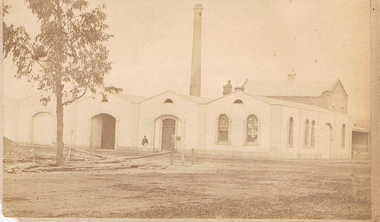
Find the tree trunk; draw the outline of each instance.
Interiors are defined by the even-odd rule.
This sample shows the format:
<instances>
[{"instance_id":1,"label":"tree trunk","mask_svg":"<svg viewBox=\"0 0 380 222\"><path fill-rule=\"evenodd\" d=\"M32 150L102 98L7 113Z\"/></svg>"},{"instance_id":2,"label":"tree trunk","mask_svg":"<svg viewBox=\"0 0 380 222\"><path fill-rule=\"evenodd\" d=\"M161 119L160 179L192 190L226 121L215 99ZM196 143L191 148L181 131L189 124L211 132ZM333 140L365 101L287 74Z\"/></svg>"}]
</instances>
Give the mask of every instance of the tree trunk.
<instances>
[{"instance_id":1,"label":"tree trunk","mask_svg":"<svg viewBox=\"0 0 380 222\"><path fill-rule=\"evenodd\" d=\"M64 164L64 159L63 152L64 148L63 137L63 114L62 95L62 86L60 80L58 85L57 83L56 99L57 99L56 103L57 125L57 146L56 165L59 166L63 166Z\"/></svg>"},{"instance_id":2,"label":"tree trunk","mask_svg":"<svg viewBox=\"0 0 380 222\"><path fill-rule=\"evenodd\" d=\"M56 73L57 74L56 79L56 96L57 102L56 106L57 122L57 146L56 165L59 166L63 166L64 164L64 159L63 152L64 148L63 137L63 105L62 100L63 94L62 75L62 71L59 67ZM62 10L58 0L56 0L57 11L58 27L62 28ZM57 47L56 52L58 53L59 57L63 58L63 53L62 48ZM57 44L57 46L59 45L61 44Z\"/></svg>"}]
</instances>

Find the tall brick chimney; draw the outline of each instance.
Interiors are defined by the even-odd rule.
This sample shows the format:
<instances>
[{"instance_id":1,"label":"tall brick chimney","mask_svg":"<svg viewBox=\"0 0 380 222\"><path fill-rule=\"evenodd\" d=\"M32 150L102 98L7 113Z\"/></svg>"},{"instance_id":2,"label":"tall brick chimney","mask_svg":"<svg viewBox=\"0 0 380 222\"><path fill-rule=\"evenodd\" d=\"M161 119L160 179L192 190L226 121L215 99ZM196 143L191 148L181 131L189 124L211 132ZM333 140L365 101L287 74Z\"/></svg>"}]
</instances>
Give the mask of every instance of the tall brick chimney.
<instances>
[{"instance_id":1,"label":"tall brick chimney","mask_svg":"<svg viewBox=\"0 0 380 222\"><path fill-rule=\"evenodd\" d=\"M201 48L202 26L202 14L203 8L201 4L195 4L194 8L194 16L193 37L192 59L191 72L190 93L191 96L200 96L201 94Z\"/></svg>"}]
</instances>

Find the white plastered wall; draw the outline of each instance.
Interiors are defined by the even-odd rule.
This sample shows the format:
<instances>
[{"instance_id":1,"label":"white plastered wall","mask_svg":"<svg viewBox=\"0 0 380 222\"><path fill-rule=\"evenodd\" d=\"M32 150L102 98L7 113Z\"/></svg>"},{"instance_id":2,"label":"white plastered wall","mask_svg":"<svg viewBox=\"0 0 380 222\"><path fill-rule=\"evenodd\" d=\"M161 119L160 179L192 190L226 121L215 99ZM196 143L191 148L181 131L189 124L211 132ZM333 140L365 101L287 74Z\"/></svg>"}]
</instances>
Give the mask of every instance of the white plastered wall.
<instances>
[{"instance_id":1,"label":"white plastered wall","mask_svg":"<svg viewBox=\"0 0 380 222\"><path fill-rule=\"evenodd\" d=\"M287 107L283 107L282 123L281 152L282 157L287 158L301 158L305 159L314 158L330 159L343 158L350 158L351 146L350 139L351 141L351 121L349 116L343 114L339 114L326 111L323 112L303 109L299 109ZM288 126L290 117L294 118L293 146L288 146ZM313 120L316 124L315 129L315 147L311 146L311 125ZM346 135L345 137L346 145L344 149L342 149L341 140L342 142L341 131L343 123L346 125ZM306 120L309 120L309 140L308 145L305 145L305 130ZM326 124L332 127L331 136L332 134L331 140L328 137L330 132ZM329 144L331 142L331 151Z\"/></svg>"},{"instance_id":2,"label":"white plastered wall","mask_svg":"<svg viewBox=\"0 0 380 222\"><path fill-rule=\"evenodd\" d=\"M32 96L20 101L18 109L19 107L18 122L17 120L18 126L18 138L17 142L31 144L33 141L33 134L32 135L33 127L33 116L39 113L47 113L51 115L56 119L55 106L55 99L53 98L48 102L46 106L42 105L40 98L40 94L36 94ZM50 122L44 124L52 124L55 126L46 126L50 128L56 129L56 122ZM34 132L35 134L39 132Z\"/></svg>"},{"instance_id":3,"label":"white plastered wall","mask_svg":"<svg viewBox=\"0 0 380 222\"><path fill-rule=\"evenodd\" d=\"M269 152L270 146L270 114L271 110L269 105L246 94L241 92L235 92L212 102L207 105L206 144L206 149L214 151L223 151L232 152L236 151L241 152ZM246 137L246 125L247 117L252 114L257 116L259 122L258 129L258 141L256 145L248 145L245 143ZM228 117L230 122L229 129L229 144L221 144L217 142L218 124L218 119L221 114L226 114ZM239 98L243 103L233 103Z\"/></svg>"},{"instance_id":4,"label":"white plastered wall","mask_svg":"<svg viewBox=\"0 0 380 222\"><path fill-rule=\"evenodd\" d=\"M176 149L189 149L193 148L197 149L198 143L199 105L170 91L165 92L145 101L140 104L139 108L138 147L142 150L142 146L141 142L145 134L149 140L148 149L158 151L156 150L161 150L162 143L161 145L162 119L169 118L176 120L176 128L175 135L176 139L175 144ZM174 103L165 103L166 99L171 99Z\"/></svg>"},{"instance_id":5,"label":"white plastered wall","mask_svg":"<svg viewBox=\"0 0 380 222\"><path fill-rule=\"evenodd\" d=\"M89 148L90 144L91 126L91 119L95 116L102 113L111 115L116 119L115 128L115 149L122 149L126 147L131 147L135 146L135 134L133 133L137 128L136 120L138 115L136 112L135 104L131 104L111 94L107 96L108 102L101 102L103 96L98 95L80 100L77 104L75 136L75 146Z\"/></svg>"},{"instance_id":6,"label":"white plastered wall","mask_svg":"<svg viewBox=\"0 0 380 222\"><path fill-rule=\"evenodd\" d=\"M3 130L4 136L13 141L18 142L18 129L19 109L19 101L13 100L6 98L4 98L3 103L4 101L3 108L3 117L4 115L3 122Z\"/></svg>"}]
</instances>

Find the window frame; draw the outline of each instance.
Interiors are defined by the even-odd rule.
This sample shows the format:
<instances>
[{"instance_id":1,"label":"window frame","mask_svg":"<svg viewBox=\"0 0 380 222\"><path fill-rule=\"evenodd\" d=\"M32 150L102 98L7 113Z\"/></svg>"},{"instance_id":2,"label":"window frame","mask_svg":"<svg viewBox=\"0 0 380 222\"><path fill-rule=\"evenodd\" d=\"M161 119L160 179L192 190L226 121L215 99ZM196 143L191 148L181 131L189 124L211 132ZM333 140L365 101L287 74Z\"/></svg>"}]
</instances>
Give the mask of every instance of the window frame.
<instances>
[{"instance_id":1,"label":"window frame","mask_svg":"<svg viewBox=\"0 0 380 222\"><path fill-rule=\"evenodd\" d=\"M310 144L310 146L313 148L315 148L316 142L316 124L315 120L313 120L311 126L311 132L310 141L311 139Z\"/></svg>"},{"instance_id":2,"label":"window frame","mask_svg":"<svg viewBox=\"0 0 380 222\"><path fill-rule=\"evenodd\" d=\"M293 117L289 117L288 119L287 132L287 147L294 147L294 119Z\"/></svg>"},{"instance_id":3,"label":"window frame","mask_svg":"<svg viewBox=\"0 0 380 222\"><path fill-rule=\"evenodd\" d=\"M304 147L309 147L310 145L309 141L311 137L310 137L309 133L310 135L310 124L309 119L306 119L305 125L304 128Z\"/></svg>"},{"instance_id":4,"label":"window frame","mask_svg":"<svg viewBox=\"0 0 380 222\"><path fill-rule=\"evenodd\" d=\"M173 100L168 98L168 100L167 98L164 102L164 104L173 104L174 103Z\"/></svg>"},{"instance_id":5,"label":"window frame","mask_svg":"<svg viewBox=\"0 0 380 222\"><path fill-rule=\"evenodd\" d=\"M345 149L346 147L346 124L343 124L341 128L341 149Z\"/></svg>"},{"instance_id":6,"label":"window frame","mask_svg":"<svg viewBox=\"0 0 380 222\"><path fill-rule=\"evenodd\" d=\"M244 103L241 99L237 99L232 103L235 104L244 104Z\"/></svg>"},{"instance_id":7,"label":"window frame","mask_svg":"<svg viewBox=\"0 0 380 222\"><path fill-rule=\"evenodd\" d=\"M216 125L215 144L218 145L231 145L231 117L225 113L223 113L217 116L215 123L216 121ZM220 141L219 126L219 121L221 116L223 116L224 114L227 118L227 125L228 123L227 130L227 141Z\"/></svg>"},{"instance_id":8,"label":"window frame","mask_svg":"<svg viewBox=\"0 0 380 222\"><path fill-rule=\"evenodd\" d=\"M259 146L260 144L260 124L261 124L260 120L256 114L250 114L245 118L244 125L244 145L249 146ZM257 137L255 142L248 142L248 119L250 116L254 116L255 117L257 122L256 127L256 129Z\"/></svg>"}]
</instances>

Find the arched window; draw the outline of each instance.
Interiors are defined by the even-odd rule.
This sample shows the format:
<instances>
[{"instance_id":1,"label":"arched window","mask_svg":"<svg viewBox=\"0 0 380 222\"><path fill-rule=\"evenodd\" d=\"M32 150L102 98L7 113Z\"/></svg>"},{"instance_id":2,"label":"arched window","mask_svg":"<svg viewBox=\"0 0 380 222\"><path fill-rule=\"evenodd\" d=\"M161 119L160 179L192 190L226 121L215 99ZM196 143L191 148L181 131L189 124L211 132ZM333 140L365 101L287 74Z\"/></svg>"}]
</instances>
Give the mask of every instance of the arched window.
<instances>
[{"instance_id":1,"label":"arched window","mask_svg":"<svg viewBox=\"0 0 380 222\"><path fill-rule=\"evenodd\" d=\"M246 128L246 143L250 145L257 145L258 143L258 122L258 118L254 115L250 115L247 117Z\"/></svg>"},{"instance_id":2,"label":"arched window","mask_svg":"<svg viewBox=\"0 0 380 222\"><path fill-rule=\"evenodd\" d=\"M174 102L170 99L166 99L164 103L172 103Z\"/></svg>"},{"instance_id":3,"label":"arched window","mask_svg":"<svg viewBox=\"0 0 380 222\"><path fill-rule=\"evenodd\" d=\"M315 121L312 121L311 136L311 146L314 147L315 147L315 142L316 126Z\"/></svg>"},{"instance_id":4,"label":"arched window","mask_svg":"<svg viewBox=\"0 0 380 222\"><path fill-rule=\"evenodd\" d=\"M243 104L243 101L239 99L238 99L234 101L234 104Z\"/></svg>"},{"instance_id":5,"label":"arched window","mask_svg":"<svg viewBox=\"0 0 380 222\"><path fill-rule=\"evenodd\" d=\"M229 131L229 119L227 115L223 114L219 116L218 121L218 143L228 143Z\"/></svg>"},{"instance_id":6,"label":"arched window","mask_svg":"<svg viewBox=\"0 0 380 222\"><path fill-rule=\"evenodd\" d=\"M345 140L346 128L345 124L343 124L342 129L342 133L341 137L342 141L341 140L342 146L342 148L345 148Z\"/></svg>"},{"instance_id":7,"label":"arched window","mask_svg":"<svg viewBox=\"0 0 380 222\"><path fill-rule=\"evenodd\" d=\"M309 144L309 120L306 120L305 127L304 143L304 146L308 146Z\"/></svg>"},{"instance_id":8,"label":"arched window","mask_svg":"<svg viewBox=\"0 0 380 222\"><path fill-rule=\"evenodd\" d=\"M293 142L294 126L294 121L292 117L289 119L288 126L288 144L289 146L293 146Z\"/></svg>"}]
</instances>

